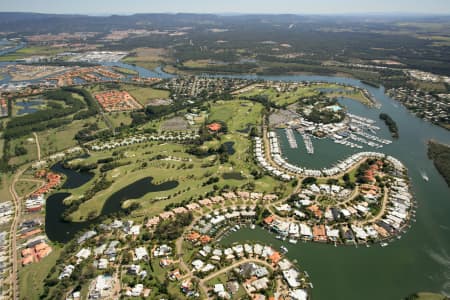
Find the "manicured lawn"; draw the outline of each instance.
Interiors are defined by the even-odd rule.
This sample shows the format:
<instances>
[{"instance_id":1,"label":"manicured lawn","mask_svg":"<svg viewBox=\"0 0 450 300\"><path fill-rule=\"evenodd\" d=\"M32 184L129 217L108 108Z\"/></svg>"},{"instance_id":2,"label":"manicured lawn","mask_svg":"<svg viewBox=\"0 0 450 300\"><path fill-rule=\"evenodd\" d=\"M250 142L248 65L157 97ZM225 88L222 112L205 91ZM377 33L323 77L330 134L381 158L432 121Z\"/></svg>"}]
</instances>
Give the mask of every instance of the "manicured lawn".
<instances>
[{"instance_id":1,"label":"manicured lawn","mask_svg":"<svg viewBox=\"0 0 450 300\"><path fill-rule=\"evenodd\" d=\"M287 105L295 103L299 98L304 98L316 95L318 95L318 91L313 87L299 87L291 92L278 92L275 88L271 88L265 89L257 88L239 96L245 96L250 97L252 96L263 95L267 96L270 101L279 105Z\"/></svg>"},{"instance_id":2,"label":"manicured lawn","mask_svg":"<svg viewBox=\"0 0 450 300\"><path fill-rule=\"evenodd\" d=\"M222 121L226 123L230 132L247 129L247 124L253 125L257 125L261 123L261 119L263 107L260 103L254 103L250 101L242 100L233 100L231 101L218 101L211 104L211 109L209 117L209 121L216 120Z\"/></svg>"},{"instance_id":3,"label":"manicured lawn","mask_svg":"<svg viewBox=\"0 0 450 300\"><path fill-rule=\"evenodd\" d=\"M261 120L262 108L261 104L243 100L234 100L230 101L218 101L211 104L210 120L221 120L228 124L228 134L219 136L211 141L205 143L204 148L216 149L225 142L233 142L234 154L229 155L228 162L220 163L215 155L199 158L185 152L186 145L171 143L158 143L152 142L115 149L124 152L118 161L130 163L107 172L107 178L114 182L111 187L98 193L91 199L81 204L78 210L71 215L73 221L84 220L90 212L100 213L106 200L115 192L145 177L152 176L156 185L171 180L177 181L179 185L171 190L148 193L139 199L128 199L123 204L124 208L134 202L140 203L140 208L132 212L132 217L153 216L163 211L166 205L192 199L203 198L207 193L225 186L244 189L247 184L253 184L256 191L265 192L279 191L285 195L293 188L269 176L264 176L256 181L251 174L252 170L258 169L251 155L251 144L248 134L236 131L246 129L249 125L260 124ZM95 170L95 179L79 188L71 191L72 197L68 201L81 197L92 185L100 175L99 170ZM85 164L93 163L102 158L111 157L113 151L103 151L101 152L92 152L89 158L84 159ZM231 172L241 174L242 179L224 179L222 175ZM178 158L174 160L150 160L160 154ZM213 184L204 184L212 175L220 180ZM188 161L179 161L179 158L184 159ZM188 165L192 166L190 168L182 167ZM208 161L213 163L208 165Z\"/></svg>"},{"instance_id":4,"label":"manicured lawn","mask_svg":"<svg viewBox=\"0 0 450 300\"><path fill-rule=\"evenodd\" d=\"M162 212L165 206L171 203L178 203L187 199L203 197L209 192L213 190L214 184L203 185L209 176L217 176L220 182L215 183L219 189L226 185L239 188L252 181L255 185L255 190L263 192L272 192L278 187L283 186L281 182L271 177L267 176L255 181L250 175L252 169L257 168L250 156L250 143L247 137L240 134L229 134L222 137L221 143L228 141L234 141L236 153L230 156L228 163L221 164L217 161L211 166L205 166L204 163L215 158L215 154L205 158L198 158L185 152L185 146L180 144L166 143L147 143L120 148L124 150L124 157L118 161L128 161L132 164L119 167L108 172L107 178L114 181L113 185L106 190L100 192L92 199L83 203L80 207L72 216L74 221L83 220L91 211L100 212L106 200L116 191L142 178L150 176L154 178L154 183L158 184L170 180L175 180L179 182L178 186L172 190L148 193L140 199L132 199L124 202L125 207L132 202L140 203L141 208L133 212L133 216L151 216ZM100 158L106 158L111 156L112 151L91 152L91 156L83 161L87 164L95 162ZM148 160L158 154L162 154L173 157L191 159L187 163L174 160ZM94 180L77 189L69 191L73 194L72 199L76 199L85 193L91 186ZM229 179L222 179L222 173L241 172L245 180ZM180 168L184 165L192 165L192 168ZM147 166L141 167L143 162L147 162ZM95 171L97 179L100 172ZM287 186L286 193L291 189Z\"/></svg>"},{"instance_id":5,"label":"manicured lawn","mask_svg":"<svg viewBox=\"0 0 450 300\"><path fill-rule=\"evenodd\" d=\"M351 91L344 91L346 92L337 91L332 93L328 93L327 96L331 98L336 97L342 97L351 99L362 103L366 105L372 105L372 102L359 90L355 90Z\"/></svg>"},{"instance_id":6,"label":"manicured lawn","mask_svg":"<svg viewBox=\"0 0 450 300\"><path fill-rule=\"evenodd\" d=\"M84 120L77 120L73 121L69 124L53 129L37 133L41 149L41 158L49 155L77 145L75 138L76 133L81 130L86 123L93 123L97 122L100 129L105 129L106 127L102 118L96 117L92 117Z\"/></svg>"},{"instance_id":7,"label":"manicured lawn","mask_svg":"<svg viewBox=\"0 0 450 300\"><path fill-rule=\"evenodd\" d=\"M169 98L170 94L170 92L166 90L163 90L146 87L142 87L130 85L125 85L124 84L123 89L127 90L138 102L145 106L146 105L152 100L157 99L165 99Z\"/></svg>"},{"instance_id":8,"label":"manicured lawn","mask_svg":"<svg viewBox=\"0 0 450 300\"><path fill-rule=\"evenodd\" d=\"M113 124L114 128L120 127L122 124L125 125L130 125L132 121L132 120L131 116L129 112L112 112L114 113L109 113L105 114L112 124Z\"/></svg>"},{"instance_id":9,"label":"manicured lawn","mask_svg":"<svg viewBox=\"0 0 450 300\"><path fill-rule=\"evenodd\" d=\"M306 87L299 87L295 88L291 91L279 92L274 88L256 88L238 96L249 97L260 96L262 95L267 96L270 101L278 105L289 105L295 103L300 99L319 95L320 89L336 89L336 91L327 92L327 96L332 97L339 97L343 96L363 103L363 104L370 105L371 101L365 97L361 90L351 87L347 87L330 83L319 83L321 84L316 84Z\"/></svg>"}]
</instances>

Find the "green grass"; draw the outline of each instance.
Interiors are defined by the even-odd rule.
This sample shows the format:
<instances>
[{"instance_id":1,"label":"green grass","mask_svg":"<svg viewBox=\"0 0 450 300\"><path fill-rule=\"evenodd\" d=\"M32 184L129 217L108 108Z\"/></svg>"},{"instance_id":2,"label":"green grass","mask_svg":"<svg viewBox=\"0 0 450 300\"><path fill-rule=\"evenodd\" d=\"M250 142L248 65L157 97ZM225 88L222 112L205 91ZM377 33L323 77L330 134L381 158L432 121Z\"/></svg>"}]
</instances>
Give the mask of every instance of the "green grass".
<instances>
[{"instance_id":1,"label":"green grass","mask_svg":"<svg viewBox=\"0 0 450 300\"><path fill-rule=\"evenodd\" d=\"M122 60L125 63L131 64L150 70L152 70L156 68L161 65L161 63L156 61L145 61L137 59L133 57L128 57Z\"/></svg>"},{"instance_id":2,"label":"green grass","mask_svg":"<svg viewBox=\"0 0 450 300\"><path fill-rule=\"evenodd\" d=\"M224 285L233 278L229 278L227 274L225 273L223 273L219 275L214 277L206 283L206 286L213 288L215 284L220 284L220 283ZM240 283L239 288L236 294L232 295L232 299L235 300L243 299L247 294L241 284Z\"/></svg>"},{"instance_id":3,"label":"green grass","mask_svg":"<svg viewBox=\"0 0 450 300\"><path fill-rule=\"evenodd\" d=\"M132 55L135 56L129 56L125 57L122 61L126 63L133 64L150 70L154 69L162 64L170 61L170 58L168 56L168 51L165 49L159 48L138 48L133 51Z\"/></svg>"},{"instance_id":4,"label":"green grass","mask_svg":"<svg viewBox=\"0 0 450 300\"><path fill-rule=\"evenodd\" d=\"M147 194L140 199L126 201L125 206L136 200L142 207L133 213L134 217L145 216L151 216L162 212L167 204L180 202L186 199L200 197L213 190L213 185L202 186L206 180L205 173L221 178L217 184L219 188L227 185L231 187L240 187L249 182L255 182L255 190L271 192L282 184L272 177L266 176L256 181L250 177L251 169L257 168L250 156L250 142L247 137L237 134L229 134L222 137L222 142L234 140L236 153L230 157L230 162L223 164L217 162L213 165L208 167L201 167L204 163L212 159L216 156L210 156L206 158L197 158L184 152L185 146L179 144L163 143L158 144L150 143L135 145L126 147L126 156L119 161L130 161L131 164L117 168L108 172L108 179L114 180L114 184L108 189L100 192L92 199L83 203L80 207L72 216L72 220L76 221L83 220L90 211L100 212L107 198L116 191L142 178L149 176L154 177L154 183L158 184L168 180L175 180L180 183L177 187L169 191L153 192ZM158 154L164 154L179 158L190 158L192 161L185 163L194 165L192 169L177 169L183 162L173 161L147 161L148 158L156 156ZM83 161L87 164L94 162L99 159L111 156L111 152L91 152L91 156ZM222 179L222 174L230 171L241 172L248 180ZM71 199L76 199L85 193L94 180L77 189L69 191L74 195ZM152 201L153 198L170 197L170 199ZM144 168L139 168L145 160L148 165ZM95 177L99 176L98 169ZM286 191L290 190L289 186Z\"/></svg>"},{"instance_id":5,"label":"green grass","mask_svg":"<svg viewBox=\"0 0 450 300\"><path fill-rule=\"evenodd\" d=\"M56 264L56 261L59 257L61 250L58 246L52 246L53 250L50 254L39 262L24 267L19 270L19 279L20 299L38 299L38 295L42 293L44 284L43 282L51 268Z\"/></svg>"},{"instance_id":6,"label":"green grass","mask_svg":"<svg viewBox=\"0 0 450 300\"><path fill-rule=\"evenodd\" d=\"M187 297L182 293L181 288L181 284L178 282L169 282L168 289L167 288L169 295L170 295L174 298L172 299L184 299Z\"/></svg>"},{"instance_id":7,"label":"green grass","mask_svg":"<svg viewBox=\"0 0 450 300\"><path fill-rule=\"evenodd\" d=\"M360 102L365 105L370 106L372 105L372 102L364 95L362 91L358 90L352 90L354 91L341 92L343 91L338 91L330 93L327 93L327 96L331 98L336 97L342 97L351 99Z\"/></svg>"},{"instance_id":8,"label":"green grass","mask_svg":"<svg viewBox=\"0 0 450 300\"><path fill-rule=\"evenodd\" d=\"M218 101L212 104L210 113L209 120L219 120L227 123L228 129L230 132L234 132L238 130L245 130L248 124L255 125L261 124L261 119L263 107L260 103L254 103L250 101L242 100L233 100L231 101Z\"/></svg>"},{"instance_id":9,"label":"green grass","mask_svg":"<svg viewBox=\"0 0 450 300\"><path fill-rule=\"evenodd\" d=\"M55 55L58 53L64 52L68 50L68 48L54 48L47 46L31 46L29 47L23 48L13 53L7 54L9 55L0 56L0 61L13 61L18 59L22 59L33 56L48 56Z\"/></svg>"},{"instance_id":10,"label":"green grass","mask_svg":"<svg viewBox=\"0 0 450 300\"><path fill-rule=\"evenodd\" d=\"M183 64L185 67L194 68L202 68L210 66L215 66L217 65L211 62L213 61L206 59L202 60L189 60L183 63Z\"/></svg>"},{"instance_id":11,"label":"green grass","mask_svg":"<svg viewBox=\"0 0 450 300\"><path fill-rule=\"evenodd\" d=\"M278 105L289 105L295 103L300 98L304 98L313 96L318 95L318 91L317 91L312 87L299 87L290 92L279 92L274 88L263 89L261 88L256 88L246 93L241 94L240 96L248 97L260 95L266 95L270 101Z\"/></svg>"},{"instance_id":12,"label":"green grass","mask_svg":"<svg viewBox=\"0 0 450 300\"><path fill-rule=\"evenodd\" d=\"M113 71L114 70L117 72L127 75L137 76L140 73L136 71L131 69L119 67L113 67Z\"/></svg>"},{"instance_id":13,"label":"green grass","mask_svg":"<svg viewBox=\"0 0 450 300\"><path fill-rule=\"evenodd\" d=\"M12 180L11 175L4 174L0 174L0 202L2 202L12 200L11 197L11 195L9 191L9 185L10 185Z\"/></svg>"},{"instance_id":14,"label":"green grass","mask_svg":"<svg viewBox=\"0 0 450 300\"><path fill-rule=\"evenodd\" d=\"M150 87L146 87L138 85L128 84L120 84L119 89L129 92L139 103L145 106L152 100L157 99L168 99L171 93L167 90L155 89ZM100 84L88 86L88 90L92 93L96 93L101 91L110 90L110 87Z\"/></svg>"},{"instance_id":15,"label":"green grass","mask_svg":"<svg viewBox=\"0 0 450 300\"><path fill-rule=\"evenodd\" d=\"M17 181L15 185L16 190L19 196L22 197L27 195L36 190L40 185L38 182L30 181Z\"/></svg>"},{"instance_id":16,"label":"green grass","mask_svg":"<svg viewBox=\"0 0 450 300\"><path fill-rule=\"evenodd\" d=\"M209 176L215 176L221 179L216 184L219 189L225 186L240 188L249 183L253 183L256 191L265 192L271 192L278 190L285 194L293 188L269 176L256 180L250 175L251 171L258 168L251 157L251 144L248 134L236 132L246 128L248 124L261 124L262 106L259 102L255 104L249 101L235 100L231 101L218 101L212 104L210 119L216 119L224 121L228 124L229 133L218 137L220 141L216 139L210 142L205 143L204 147L215 148L226 142L233 142L235 153L229 157L229 162L220 164L215 154L204 158L198 158L185 152L187 146L180 144L151 142L119 148L124 151L124 155L118 161L123 162L131 163L107 172L107 178L115 183L106 190L100 192L91 199L81 204L78 210L71 215L72 220L77 221L84 220L90 212L100 213L106 200L115 192L145 177L152 176L156 185L169 180L175 180L180 183L177 187L169 191L151 192L139 199L133 199L125 201L124 206L130 205L133 201L139 203L142 207L131 214L133 218L156 215L163 211L166 205L193 198L204 197L206 193L213 191L214 185L203 185ZM96 170L94 179L83 186L70 191L72 196L67 202L80 197L91 187L96 178L100 177L100 171ZM91 152L91 157L81 160L87 164L95 162L101 158L111 157L113 151L105 151L103 152ZM159 154L186 159L190 162L183 162L172 160L148 160ZM223 179L222 174L230 172L240 172L245 179ZM180 168L183 164L192 166L192 168ZM214 162L207 167L206 162ZM141 167L145 161L146 165Z\"/></svg>"},{"instance_id":17,"label":"green grass","mask_svg":"<svg viewBox=\"0 0 450 300\"><path fill-rule=\"evenodd\" d=\"M83 128L84 124L89 123L93 123L97 122L100 129L105 129L106 127L102 118L96 117L92 117L85 120L77 120L73 121L69 124L53 129L37 133L41 149L41 158L49 155L77 145L77 141L75 139L75 134Z\"/></svg>"},{"instance_id":18,"label":"green grass","mask_svg":"<svg viewBox=\"0 0 450 300\"><path fill-rule=\"evenodd\" d=\"M145 106L146 105L152 100L157 99L168 99L170 95L170 92L166 90L163 90L146 87L141 87L130 85L128 85L123 87L123 89L127 90L138 102Z\"/></svg>"},{"instance_id":19,"label":"green grass","mask_svg":"<svg viewBox=\"0 0 450 300\"><path fill-rule=\"evenodd\" d=\"M5 143L4 139L0 138L0 159L4 158L3 157L4 143Z\"/></svg>"},{"instance_id":20,"label":"green grass","mask_svg":"<svg viewBox=\"0 0 450 300\"><path fill-rule=\"evenodd\" d=\"M118 128L119 127L123 124L124 125L130 125L132 121L132 120L131 116L129 112L115 112L113 113L109 113L105 114L112 124L113 124L114 128Z\"/></svg>"},{"instance_id":21,"label":"green grass","mask_svg":"<svg viewBox=\"0 0 450 300\"><path fill-rule=\"evenodd\" d=\"M37 150L34 137L32 134L16 139L12 140L10 143L10 149L12 157L11 158L9 162L9 164L19 165L36 160L37 158ZM27 154L19 156L14 156L15 146L22 146L27 150Z\"/></svg>"}]
</instances>

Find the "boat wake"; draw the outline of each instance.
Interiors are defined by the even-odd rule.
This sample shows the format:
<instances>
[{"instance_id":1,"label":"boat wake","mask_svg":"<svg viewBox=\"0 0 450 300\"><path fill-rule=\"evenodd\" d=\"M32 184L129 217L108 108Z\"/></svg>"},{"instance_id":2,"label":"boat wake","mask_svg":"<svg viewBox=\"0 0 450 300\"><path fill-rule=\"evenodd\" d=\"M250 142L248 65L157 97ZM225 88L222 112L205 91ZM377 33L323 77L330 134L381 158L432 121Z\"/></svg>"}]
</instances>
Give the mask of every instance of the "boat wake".
<instances>
[{"instance_id":1,"label":"boat wake","mask_svg":"<svg viewBox=\"0 0 450 300\"><path fill-rule=\"evenodd\" d=\"M442 290L440 292L444 295L448 297L450 294L450 257L446 250L441 248L440 253L439 253L433 250L428 250L426 251L433 260L444 267L445 267L446 270L444 271L442 275L444 280L444 282L442 286Z\"/></svg>"}]
</instances>

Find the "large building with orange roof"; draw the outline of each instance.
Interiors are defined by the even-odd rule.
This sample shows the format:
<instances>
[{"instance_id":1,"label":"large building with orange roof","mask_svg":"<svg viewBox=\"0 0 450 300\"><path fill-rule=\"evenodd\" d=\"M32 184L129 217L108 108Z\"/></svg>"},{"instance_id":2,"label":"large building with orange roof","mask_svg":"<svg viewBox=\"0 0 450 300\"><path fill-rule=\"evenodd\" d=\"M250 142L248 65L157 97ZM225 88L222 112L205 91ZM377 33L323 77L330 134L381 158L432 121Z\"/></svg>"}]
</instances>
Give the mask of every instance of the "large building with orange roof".
<instances>
[{"instance_id":1,"label":"large building with orange roof","mask_svg":"<svg viewBox=\"0 0 450 300\"><path fill-rule=\"evenodd\" d=\"M8 115L8 108L7 101L5 99L1 98L0 99L0 117L7 117Z\"/></svg>"},{"instance_id":2,"label":"large building with orange roof","mask_svg":"<svg viewBox=\"0 0 450 300\"><path fill-rule=\"evenodd\" d=\"M213 133L219 132L223 126L219 123L214 122L216 123L212 123L208 125L207 126L208 130Z\"/></svg>"},{"instance_id":3,"label":"large building with orange roof","mask_svg":"<svg viewBox=\"0 0 450 300\"><path fill-rule=\"evenodd\" d=\"M281 256L279 252L275 251L269 256L269 258L274 265L277 265L280 260L281 260Z\"/></svg>"},{"instance_id":4,"label":"large building with orange roof","mask_svg":"<svg viewBox=\"0 0 450 300\"><path fill-rule=\"evenodd\" d=\"M312 205L306 208L309 210L313 213L315 217L320 218L318 219L322 218L323 214L323 211L318 207L320 206L313 204L315 205Z\"/></svg>"},{"instance_id":5,"label":"large building with orange roof","mask_svg":"<svg viewBox=\"0 0 450 300\"><path fill-rule=\"evenodd\" d=\"M326 242L327 240L326 229L324 225L315 225L313 228L313 235L314 241L321 242Z\"/></svg>"},{"instance_id":6,"label":"large building with orange roof","mask_svg":"<svg viewBox=\"0 0 450 300\"><path fill-rule=\"evenodd\" d=\"M47 256L52 252L52 248L47 244L45 242L41 242L33 247L23 249L21 252L22 257L22 265L26 265L30 264L34 262L38 262L42 259Z\"/></svg>"},{"instance_id":7,"label":"large building with orange roof","mask_svg":"<svg viewBox=\"0 0 450 300\"><path fill-rule=\"evenodd\" d=\"M272 215L270 216L269 216L265 218L263 219L265 220L263 220L265 224L269 225L270 224L274 221L275 217Z\"/></svg>"}]
</instances>

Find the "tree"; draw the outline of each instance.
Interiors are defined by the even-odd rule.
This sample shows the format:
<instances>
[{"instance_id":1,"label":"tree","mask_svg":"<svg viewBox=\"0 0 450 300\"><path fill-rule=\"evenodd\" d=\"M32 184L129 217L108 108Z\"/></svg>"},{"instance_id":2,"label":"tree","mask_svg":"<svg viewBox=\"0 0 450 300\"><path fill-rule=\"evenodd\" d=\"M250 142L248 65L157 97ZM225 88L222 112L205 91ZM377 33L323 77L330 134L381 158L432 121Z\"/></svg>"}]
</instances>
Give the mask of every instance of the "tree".
<instances>
[{"instance_id":1,"label":"tree","mask_svg":"<svg viewBox=\"0 0 450 300\"><path fill-rule=\"evenodd\" d=\"M314 177L307 177L303 179L302 184L305 185L311 185L316 183L317 181L318 180Z\"/></svg>"},{"instance_id":2,"label":"tree","mask_svg":"<svg viewBox=\"0 0 450 300\"><path fill-rule=\"evenodd\" d=\"M350 175L347 173L346 172L343 176L343 180L346 182L350 181Z\"/></svg>"}]
</instances>

